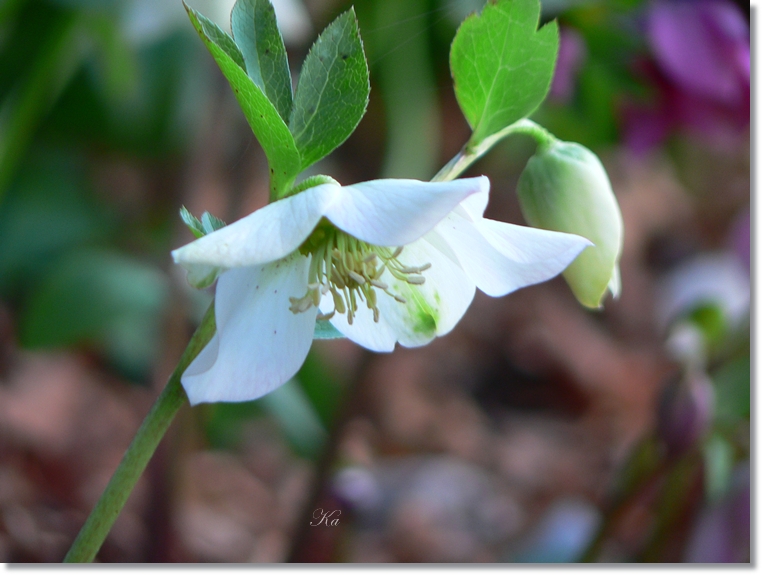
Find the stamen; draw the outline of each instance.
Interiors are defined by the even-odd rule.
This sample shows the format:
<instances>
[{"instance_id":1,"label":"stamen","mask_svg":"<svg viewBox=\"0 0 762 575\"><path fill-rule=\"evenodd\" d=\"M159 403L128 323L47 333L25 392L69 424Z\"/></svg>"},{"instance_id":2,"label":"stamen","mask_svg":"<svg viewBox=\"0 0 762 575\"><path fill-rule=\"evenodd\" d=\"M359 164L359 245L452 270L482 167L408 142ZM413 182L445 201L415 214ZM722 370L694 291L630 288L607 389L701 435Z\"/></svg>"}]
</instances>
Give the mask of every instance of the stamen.
<instances>
[{"instance_id":1,"label":"stamen","mask_svg":"<svg viewBox=\"0 0 762 575\"><path fill-rule=\"evenodd\" d=\"M383 247L370 245L342 232L324 220L299 249L302 254L311 256L308 273L307 293L301 298L290 298L290 310L294 313L302 313L313 307L318 308L323 295L331 293L335 309L329 313L318 313L318 319L331 319L336 313L346 314L348 323L352 325L360 304L364 303L372 312L374 321L379 322L380 314L376 290L380 290L399 303L406 304L406 299L390 291L389 284L381 279L387 272L397 280L412 285L422 285L426 279L420 273L432 267L429 262L418 266L404 265L397 259L404 247Z\"/></svg>"},{"instance_id":2,"label":"stamen","mask_svg":"<svg viewBox=\"0 0 762 575\"><path fill-rule=\"evenodd\" d=\"M351 277L354 281L360 285L362 285L366 283L366 281L364 277L363 277L359 274L355 272L350 270L348 273L349 277Z\"/></svg>"},{"instance_id":3,"label":"stamen","mask_svg":"<svg viewBox=\"0 0 762 575\"><path fill-rule=\"evenodd\" d=\"M335 290L331 290L332 296L333 296L334 304L335 309L338 313L343 314L347 311L345 307L344 302L340 294Z\"/></svg>"}]
</instances>

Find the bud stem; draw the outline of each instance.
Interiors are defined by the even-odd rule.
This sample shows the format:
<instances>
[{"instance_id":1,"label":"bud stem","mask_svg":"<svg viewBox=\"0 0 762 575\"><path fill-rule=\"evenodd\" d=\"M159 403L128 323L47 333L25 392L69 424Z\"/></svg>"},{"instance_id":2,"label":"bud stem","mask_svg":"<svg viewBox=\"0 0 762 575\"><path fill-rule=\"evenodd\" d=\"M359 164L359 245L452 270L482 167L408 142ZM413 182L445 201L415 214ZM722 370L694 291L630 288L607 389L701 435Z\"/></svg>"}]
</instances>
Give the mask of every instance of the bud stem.
<instances>
[{"instance_id":1,"label":"bud stem","mask_svg":"<svg viewBox=\"0 0 762 575\"><path fill-rule=\"evenodd\" d=\"M469 141L456 156L451 159L434 177L431 181L447 181L454 180L469 168L472 164L486 153L498 142L508 136L515 134L521 134L533 137L537 143L539 147L547 147L557 140L548 130L529 119L522 119L477 143Z\"/></svg>"},{"instance_id":2,"label":"bud stem","mask_svg":"<svg viewBox=\"0 0 762 575\"><path fill-rule=\"evenodd\" d=\"M180 378L190 363L206 345L215 333L214 303L212 303L188 345L166 386L159 396L138 430L133 440L107 486L65 557L64 562L80 563L93 561L136 484L180 407L188 400L180 382Z\"/></svg>"}]
</instances>

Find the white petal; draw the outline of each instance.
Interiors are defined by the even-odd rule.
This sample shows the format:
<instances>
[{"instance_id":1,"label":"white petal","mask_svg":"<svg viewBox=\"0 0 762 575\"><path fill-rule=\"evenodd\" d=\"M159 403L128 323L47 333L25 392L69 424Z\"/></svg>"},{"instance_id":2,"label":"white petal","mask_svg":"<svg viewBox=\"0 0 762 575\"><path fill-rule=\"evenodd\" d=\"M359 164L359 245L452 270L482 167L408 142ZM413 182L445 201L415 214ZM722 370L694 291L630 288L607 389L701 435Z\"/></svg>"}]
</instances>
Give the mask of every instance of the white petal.
<instances>
[{"instance_id":1,"label":"white petal","mask_svg":"<svg viewBox=\"0 0 762 575\"><path fill-rule=\"evenodd\" d=\"M486 219L482 219L472 222L454 212L436 228L456 253L462 267L475 282L478 288L490 296L502 296L523 287L548 280L562 272L590 242L579 236L504 223Z\"/></svg>"},{"instance_id":2,"label":"white petal","mask_svg":"<svg viewBox=\"0 0 762 575\"><path fill-rule=\"evenodd\" d=\"M384 294L379 293L378 302L380 314L395 331L397 340L402 346L411 347L425 345L436 337L448 333L460 320L472 302L475 292L475 284L458 264L455 256L437 232L431 232L420 240L406 246L398 259L405 265L412 267L430 263L431 267L420 274L426 279L423 285L413 285L395 278L387 271L381 279L390 285L390 291L406 299L405 305Z\"/></svg>"},{"instance_id":3,"label":"white petal","mask_svg":"<svg viewBox=\"0 0 762 575\"><path fill-rule=\"evenodd\" d=\"M286 256L298 248L312 232L327 208L337 198L340 188L333 184L324 184L309 189L303 192L272 203L237 221L172 252L175 262L189 269L201 266L212 266L225 269L256 265L277 260Z\"/></svg>"},{"instance_id":4,"label":"white petal","mask_svg":"<svg viewBox=\"0 0 762 575\"><path fill-rule=\"evenodd\" d=\"M405 299L407 303L402 303L380 290L376 290L378 307L380 312L379 321L375 322L371 311L363 303L350 326L345 315L336 314L331 321L336 328L354 342L374 351L392 351L396 341L407 348L424 345L436 337L448 333L462 317L474 297L475 285L456 262L455 255L446 243L433 231L423 238L406 246L398 259L404 265L412 267L430 263L432 267L421 273L426 281L421 285L413 285L397 279L387 270L380 279L390 287L390 291ZM329 296L324 299L326 311L333 309Z\"/></svg>"},{"instance_id":5,"label":"white petal","mask_svg":"<svg viewBox=\"0 0 762 575\"><path fill-rule=\"evenodd\" d=\"M618 264L614 266L611 278L608 284L608 288L612 295L614 299L618 299L621 292L621 277L619 268Z\"/></svg>"},{"instance_id":6,"label":"white petal","mask_svg":"<svg viewBox=\"0 0 762 575\"><path fill-rule=\"evenodd\" d=\"M207 344L191 362L184 372L183 377L198 375L207 371L212 368L217 359L219 351L219 336L216 331Z\"/></svg>"},{"instance_id":7,"label":"white petal","mask_svg":"<svg viewBox=\"0 0 762 575\"><path fill-rule=\"evenodd\" d=\"M306 293L309 258L295 255L287 259L260 266L237 268L224 272L219 278L215 301L217 334L186 371L181 380L192 405L203 402L253 400L266 394L290 379L302 365L311 345L317 311L314 307L303 313L295 314L289 310L289 297L301 297ZM214 354L215 337L217 350Z\"/></svg>"},{"instance_id":8,"label":"white petal","mask_svg":"<svg viewBox=\"0 0 762 575\"><path fill-rule=\"evenodd\" d=\"M463 200L459 206L472 221L477 221L482 218L488 204L489 198L489 184L485 188Z\"/></svg>"},{"instance_id":9,"label":"white petal","mask_svg":"<svg viewBox=\"0 0 762 575\"><path fill-rule=\"evenodd\" d=\"M461 179L450 182L427 182L391 179L370 181L341 188L340 197L325 211L325 216L338 227L353 236L371 244L383 246L396 246L405 245L421 237L429 231L462 201L472 194L489 193L489 180L484 176L476 178Z\"/></svg>"},{"instance_id":10,"label":"white petal","mask_svg":"<svg viewBox=\"0 0 762 575\"><path fill-rule=\"evenodd\" d=\"M349 324L346 314L336 313L330 321L335 328L354 342L372 351L379 352L388 352L393 351L396 341L396 333L384 318L379 317L379 322L374 322L373 313L362 303L354 317L352 325ZM331 295L327 294L321 301L321 312L326 313L332 312L334 308ZM377 297L389 297L380 292Z\"/></svg>"}]
</instances>

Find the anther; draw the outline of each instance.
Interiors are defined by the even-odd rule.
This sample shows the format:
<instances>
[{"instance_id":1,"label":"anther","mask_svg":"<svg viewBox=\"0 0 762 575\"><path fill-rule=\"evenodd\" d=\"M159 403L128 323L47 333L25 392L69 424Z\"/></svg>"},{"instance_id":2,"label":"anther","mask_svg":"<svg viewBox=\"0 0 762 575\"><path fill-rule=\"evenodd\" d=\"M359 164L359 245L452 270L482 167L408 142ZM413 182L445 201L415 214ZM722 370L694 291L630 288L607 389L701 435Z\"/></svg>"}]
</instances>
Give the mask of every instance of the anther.
<instances>
[{"instance_id":1,"label":"anther","mask_svg":"<svg viewBox=\"0 0 762 575\"><path fill-rule=\"evenodd\" d=\"M333 298L335 310L339 313L342 314L346 312L346 310L343 299L339 293L335 290L331 290Z\"/></svg>"},{"instance_id":2,"label":"anther","mask_svg":"<svg viewBox=\"0 0 762 575\"><path fill-rule=\"evenodd\" d=\"M349 277L351 277L354 281L360 285L362 285L366 283L366 281L364 277L363 277L359 274L355 272L350 270L348 273Z\"/></svg>"}]
</instances>

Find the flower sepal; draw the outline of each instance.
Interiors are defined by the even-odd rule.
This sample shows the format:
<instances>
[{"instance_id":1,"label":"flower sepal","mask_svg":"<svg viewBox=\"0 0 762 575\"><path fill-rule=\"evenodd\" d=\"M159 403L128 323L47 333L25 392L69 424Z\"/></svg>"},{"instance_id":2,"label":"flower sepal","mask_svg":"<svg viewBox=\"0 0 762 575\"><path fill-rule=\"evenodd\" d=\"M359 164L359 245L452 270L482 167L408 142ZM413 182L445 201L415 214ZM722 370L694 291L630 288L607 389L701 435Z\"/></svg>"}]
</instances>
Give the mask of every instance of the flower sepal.
<instances>
[{"instance_id":1,"label":"flower sepal","mask_svg":"<svg viewBox=\"0 0 762 575\"><path fill-rule=\"evenodd\" d=\"M202 215L200 219L196 217L183 205L180 210L180 215L182 220L197 239L216 231L226 226L225 222L206 211ZM216 266L206 265L199 265L189 269L187 279L190 285L197 289L203 289L212 285L223 270L222 268Z\"/></svg>"}]
</instances>

